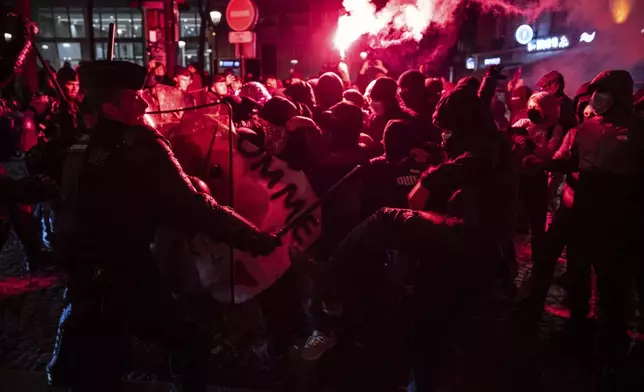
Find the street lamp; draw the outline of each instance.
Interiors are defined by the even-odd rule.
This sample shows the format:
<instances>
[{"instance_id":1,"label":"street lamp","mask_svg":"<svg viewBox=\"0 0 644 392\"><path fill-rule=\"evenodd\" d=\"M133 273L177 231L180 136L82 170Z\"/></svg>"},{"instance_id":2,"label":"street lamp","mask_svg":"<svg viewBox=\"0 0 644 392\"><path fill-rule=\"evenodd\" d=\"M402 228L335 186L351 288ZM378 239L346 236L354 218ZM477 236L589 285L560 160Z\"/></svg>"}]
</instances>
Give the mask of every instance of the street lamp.
<instances>
[{"instance_id":1,"label":"street lamp","mask_svg":"<svg viewBox=\"0 0 644 392\"><path fill-rule=\"evenodd\" d=\"M210 11L209 16L210 14L210 18L214 26L216 26L221 22L222 14L221 12L217 11Z\"/></svg>"},{"instance_id":2,"label":"street lamp","mask_svg":"<svg viewBox=\"0 0 644 392\"><path fill-rule=\"evenodd\" d=\"M180 50L181 56L181 66L185 66L185 50L186 42L182 40L178 41L178 46Z\"/></svg>"},{"instance_id":3,"label":"street lamp","mask_svg":"<svg viewBox=\"0 0 644 392\"><path fill-rule=\"evenodd\" d=\"M218 43L218 37L217 33L218 27L222 19L222 12L215 10L208 12L212 23L212 31L211 35L210 44L211 50L214 46L214 58L211 52L211 71L213 76L218 73L219 52Z\"/></svg>"}]
</instances>

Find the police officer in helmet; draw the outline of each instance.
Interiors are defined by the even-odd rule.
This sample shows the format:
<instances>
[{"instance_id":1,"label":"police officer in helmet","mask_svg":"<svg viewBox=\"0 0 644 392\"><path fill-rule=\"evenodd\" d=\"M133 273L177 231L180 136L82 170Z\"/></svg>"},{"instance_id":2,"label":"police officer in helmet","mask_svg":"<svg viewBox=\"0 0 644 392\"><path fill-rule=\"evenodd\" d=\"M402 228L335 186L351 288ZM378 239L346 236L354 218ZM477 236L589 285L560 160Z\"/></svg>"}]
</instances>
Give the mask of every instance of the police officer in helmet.
<instances>
[{"instance_id":1,"label":"police officer in helmet","mask_svg":"<svg viewBox=\"0 0 644 392\"><path fill-rule=\"evenodd\" d=\"M97 61L83 64L78 70L81 85L97 117L97 123L90 135L81 160L64 164L61 188L63 207L58 217L56 247L68 273L67 305L62 314L53 358L47 370L51 384L71 387L72 391L117 391L130 334L159 341L173 352L180 355L180 371L183 391L205 391L204 369L207 353L205 344L179 314L168 291L162 288L150 251L155 227L162 225L207 234L215 241L224 242L240 250L263 255L271 253L279 243L275 236L263 233L229 208L218 205L215 200L195 189L175 158L167 141L156 131L143 125L142 119L147 107L140 95L146 81L146 68L131 63L120 61Z\"/></svg>"}]
</instances>

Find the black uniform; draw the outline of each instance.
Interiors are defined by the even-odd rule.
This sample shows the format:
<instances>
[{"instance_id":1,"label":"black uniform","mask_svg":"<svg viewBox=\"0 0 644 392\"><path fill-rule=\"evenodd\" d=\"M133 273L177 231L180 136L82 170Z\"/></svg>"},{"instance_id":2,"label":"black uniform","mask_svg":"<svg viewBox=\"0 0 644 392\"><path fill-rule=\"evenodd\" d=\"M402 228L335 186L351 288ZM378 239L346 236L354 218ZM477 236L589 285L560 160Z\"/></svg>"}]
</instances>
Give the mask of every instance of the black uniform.
<instances>
[{"instance_id":1,"label":"black uniform","mask_svg":"<svg viewBox=\"0 0 644 392\"><path fill-rule=\"evenodd\" d=\"M204 391L205 387L203 367L206 362L206 346L175 309L169 292L162 287L149 249L157 226L176 227L187 231L207 233L215 240L228 243L239 249L265 253L273 248L264 245L267 239L257 229L230 210L217 204L211 197L197 192L171 152L168 142L155 130L142 126L129 126L100 117L86 144L73 145L63 171L62 190L63 208L57 214L56 249L69 275L66 306L61 317L53 358L47 370L51 384L71 386L73 390L88 391L117 390L129 336L132 332L141 337L154 339L184 356L182 361L183 391ZM133 64L120 62L104 63L90 64L92 76L104 77L103 72L113 77L124 70L145 75L145 70ZM124 88L135 89L144 83L122 81Z\"/></svg>"}]
</instances>

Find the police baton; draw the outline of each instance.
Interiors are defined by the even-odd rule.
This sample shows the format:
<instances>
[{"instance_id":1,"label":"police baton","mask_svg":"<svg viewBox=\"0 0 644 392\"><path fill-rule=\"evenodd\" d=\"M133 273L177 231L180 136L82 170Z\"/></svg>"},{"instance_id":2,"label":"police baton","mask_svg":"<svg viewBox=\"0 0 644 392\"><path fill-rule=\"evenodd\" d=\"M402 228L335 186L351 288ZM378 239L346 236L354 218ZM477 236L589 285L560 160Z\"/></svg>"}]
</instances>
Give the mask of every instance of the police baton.
<instances>
[{"instance_id":1,"label":"police baton","mask_svg":"<svg viewBox=\"0 0 644 392\"><path fill-rule=\"evenodd\" d=\"M282 238L290 231L300 224L314 211L318 208L344 183L358 172L360 171L362 165L357 165L333 185L315 202L305 209L303 212L275 234L278 238Z\"/></svg>"}]
</instances>

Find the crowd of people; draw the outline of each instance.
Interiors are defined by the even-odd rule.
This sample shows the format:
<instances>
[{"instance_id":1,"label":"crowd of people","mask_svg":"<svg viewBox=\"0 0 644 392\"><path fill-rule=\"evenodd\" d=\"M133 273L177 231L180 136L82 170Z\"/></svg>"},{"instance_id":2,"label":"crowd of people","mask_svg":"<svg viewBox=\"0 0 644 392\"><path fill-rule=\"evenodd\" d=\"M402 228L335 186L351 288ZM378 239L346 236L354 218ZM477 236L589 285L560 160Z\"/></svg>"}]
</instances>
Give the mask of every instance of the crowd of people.
<instances>
[{"instance_id":1,"label":"crowd of people","mask_svg":"<svg viewBox=\"0 0 644 392\"><path fill-rule=\"evenodd\" d=\"M514 316L538 322L557 262L565 248L568 269L560 282L567 290L571 315L566 329L568 340L595 347L604 390L615 392L632 343L626 328L634 315L644 316L644 256L640 242L644 231L644 99L627 71L608 69L580 87L572 100L565 93L564 76L555 70L542 77L533 89L514 79L507 83L501 68L490 67L482 81L468 76L453 84L410 69L394 79L381 60L367 60L353 82L344 63L312 79L295 73L285 82L272 77L245 83L231 71L208 79L193 66L176 69L171 80L161 62L145 67L121 61L99 61L61 68L53 78L42 68L40 91L22 103L13 94L14 67L3 67L2 145L0 196L3 203L3 234L12 226L21 239L32 270L53 263L66 272L68 289L49 375L50 382L80 391L117 391L130 333L159 340L182 360L173 362L186 391L205 391L206 346L194 325L182 314L180 295L167 287L150 249L156 228L166 226L201 234L256 255L269 255L281 242L273 233L263 233L232 209L219 205L209 194L207 179L185 172L165 136L143 123L149 104L142 96L157 84L173 85L191 98L188 106L226 101L232 105L234 123L260 148L305 174L318 196L323 196L320 240L310 252L313 286L305 295L296 289L293 267L259 297L274 357L284 356L303 333L309 335L299 352L303 360L316 361L342 341L373 345L389 338L386 330L364 332L376 304L374 290L405 297L410 310L403 334L412 341L406 359L389 357L391 364L407 363L404 379L380 386L383 391L405 382L411 368L416 391L438 391L445 340L457 321L476 314L480 302L500 283L506 294L515 297ZM516 261L513 238L517 232L530 232L533 267L529 279L515 292ZM2 62L18 62L23 49L3 48ZM6 170L16 160L29 169L19 177ZM326 196L329 189L358 165L361 169ZM596 309L589 307L593 287L599 299ZM56 83L62 88L63 96L56 96ZM43 224L34 224L35 212Z\"/></svg>"}]
</instances>

